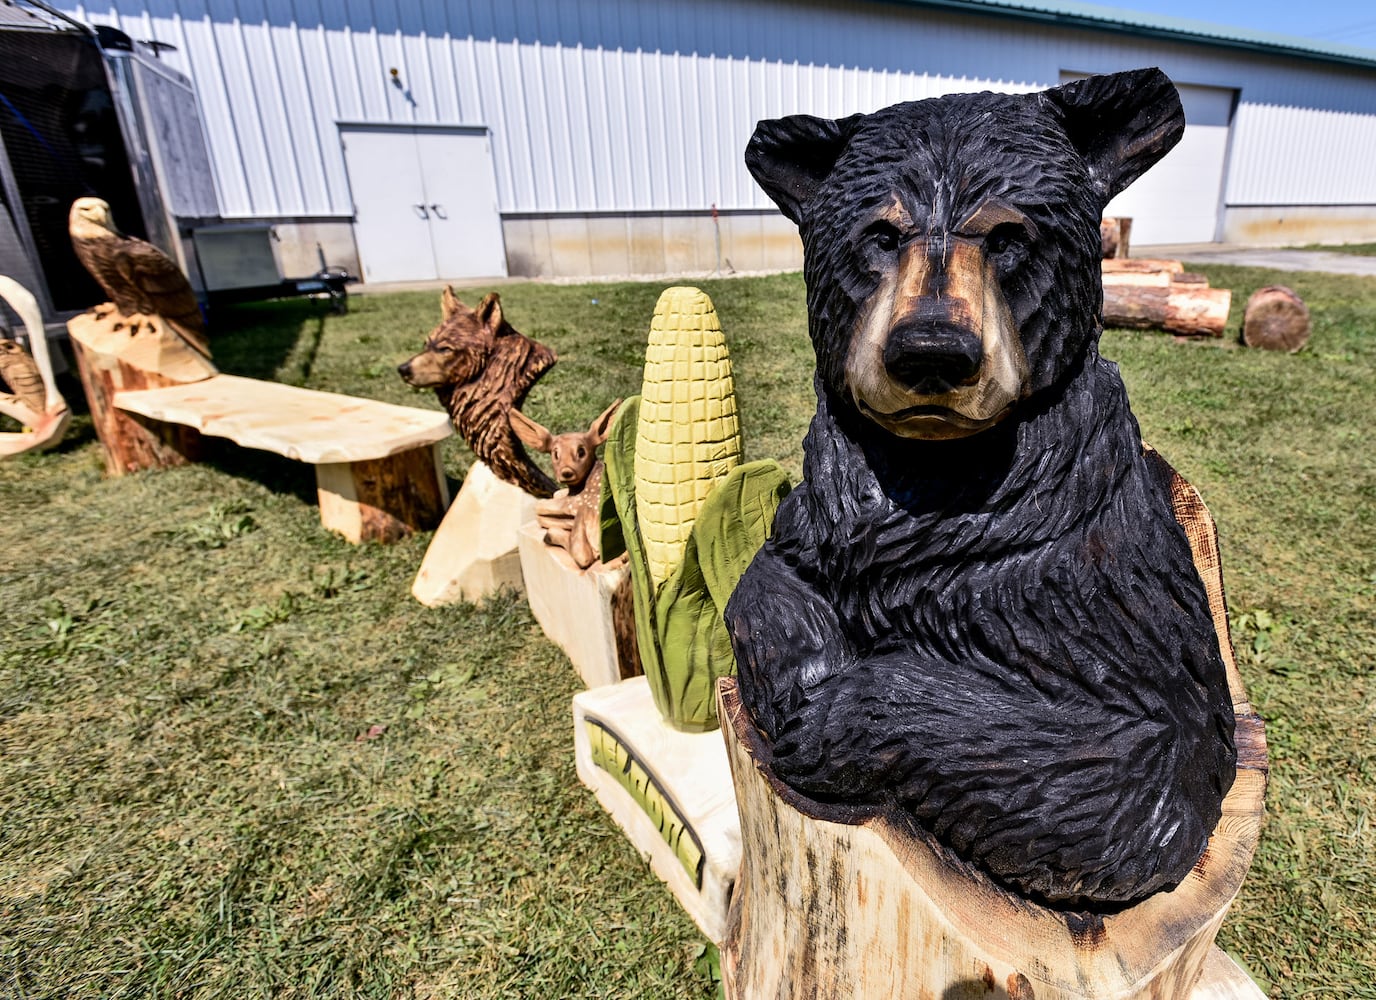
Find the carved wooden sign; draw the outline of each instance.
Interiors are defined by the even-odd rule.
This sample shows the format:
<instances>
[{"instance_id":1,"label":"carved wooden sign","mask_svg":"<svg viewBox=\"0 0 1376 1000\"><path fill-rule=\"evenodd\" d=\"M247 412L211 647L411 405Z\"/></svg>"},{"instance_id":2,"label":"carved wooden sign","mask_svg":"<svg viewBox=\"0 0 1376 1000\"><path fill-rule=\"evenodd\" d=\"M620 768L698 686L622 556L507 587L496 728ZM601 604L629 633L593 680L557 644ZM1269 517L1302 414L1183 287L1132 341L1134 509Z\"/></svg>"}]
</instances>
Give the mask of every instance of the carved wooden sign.
<instances>
[{"instance_id":1,"label":"carved wooden sign","mask_svg":"<svg viewBox=\"0 0 1376 1000\"><path fill-rule=\"evenodd\" d=\"M498 293L488 293L473 310L461 303L450 286L442 294L443 321L429 336L422 351L397 367L402 379L415 388L433 388L461 437L497 477L537 497L550 497L556 485L526 454L509 421L508 414L519 409L531 387L556 361L554 350L521 334L504 319Z\"/></svg>"},{"instance_id":2,"label":"carved wooden sign","mask_svg":"<svg viewBox=\"0 0 1376 1000\"><path fill-rule=\"evenodd\" d=\"M804 795L865 810L897 808L958 855L1022 897L1067 909L1110 911L1178 884L1199 860L1235 774L1234 719L1207 598L1166 492L1150 473L1119 373L1097 353L1101 299L1099 222L1104 205L1180 140L1185 121L1174 86L1156 69L1085 79L1037 95L968 94L906 104L837 121L798 116L760 123L745 155L753 175L802 232L818 407L805 443L805 479L780 505L770 539L746 572L727 608L743 704L764 736L772 773Z\"/></svg>"}]
</instances>

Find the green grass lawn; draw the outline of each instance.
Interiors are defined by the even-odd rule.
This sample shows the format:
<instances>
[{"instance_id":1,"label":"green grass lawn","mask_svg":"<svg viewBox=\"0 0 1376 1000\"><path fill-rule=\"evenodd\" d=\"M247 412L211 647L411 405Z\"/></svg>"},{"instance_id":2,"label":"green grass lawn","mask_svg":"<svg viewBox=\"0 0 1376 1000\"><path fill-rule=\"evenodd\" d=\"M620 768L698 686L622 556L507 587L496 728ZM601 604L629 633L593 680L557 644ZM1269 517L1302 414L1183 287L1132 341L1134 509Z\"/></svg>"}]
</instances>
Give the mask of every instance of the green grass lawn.
<instances>
[{"instance_id":1,"label":"green grass lawn","mask_svg":"<svg viewBox=\"0 0 1376 1000\"><path fill-rule=\"evenodd\" d=\"M0 466L0 997L709 997L713 991L703 939L574 777L570 706L576 675L516 597L428 610L408 596L428 535L389 546L351 546L320 529L310 467L220 444L197 466L109 480L87 418L79 418L62 449ZM1376 424L1376 280L1198 266L1240 303L1259 285L1283 282L1307 299L1315 321L1311 344L1295 357L1244 350L1227 343L1181 344L1151 333L1108 332L1103 351L1121 364L1144 434L1204 495L1219 523L1238 654L1252 698L1267 721L1273 773L1257 862L1218 940L1277 997L1376 996L1376 682ZM215 356L231 372L435 408L433 395L411 393L393 371L438 320L437 293L358 296L348 316L323 318L303 301L241 307L220 317ZM614 396L637 392L643 343L659 285L530 285L501 289L508 319L558 349L560 361L532 395L527 410L554 430L582 427ZM707 282L733 351L749 457L777 457L796 480L812 396L800 276ZM446 469L457 479L471 459L457 441L445 446Z\"/></svg>"},{"instance_id":2,"label":"green grass lawn","mask_svg":"<svg viewBox=\"0 0 1376 1000\"><path fill-rule=\"evenodd\" d=\"M1307 245L1298 249L1343 253L1364 256L1371 256L1376 255L1376 243L1355 243L1353 244L1338 244L1334 245L1316 244Z\"/></svg>"}]
</instances>

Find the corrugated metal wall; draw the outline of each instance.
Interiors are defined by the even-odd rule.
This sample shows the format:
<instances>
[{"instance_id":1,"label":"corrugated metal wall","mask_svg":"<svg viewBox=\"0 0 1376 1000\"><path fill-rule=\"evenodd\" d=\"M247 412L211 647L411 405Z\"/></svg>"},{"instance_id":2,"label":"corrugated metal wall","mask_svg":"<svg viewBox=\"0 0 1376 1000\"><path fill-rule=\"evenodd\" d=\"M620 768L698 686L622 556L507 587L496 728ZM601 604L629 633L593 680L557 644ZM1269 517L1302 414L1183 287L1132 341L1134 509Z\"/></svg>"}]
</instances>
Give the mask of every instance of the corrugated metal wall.
<instances>
[{"instance_id":1,"label":"corrugated metal wall","mask_svg":"<svg viewBox=\"0 0 1376 1000\"><path fill-rule=\"evenodd\" d=\"M1099 72L1157 64L1178 81L1240 90L1226 195L1228 205L1376 204L1376 71L974 15L952 14L863 0L683 0L116 0L76 3L59 4L79 18L178 46L164 58L194 79L203 106L223 209L228 216L350 215L352 210L336 122L486 124L491 130L502 213L670 211L770 207L742 166L742 151L757 119L796 112L835 116L962 89L1026 90L1056 85L1062 72Z\"/></svg>"}]
</instances>

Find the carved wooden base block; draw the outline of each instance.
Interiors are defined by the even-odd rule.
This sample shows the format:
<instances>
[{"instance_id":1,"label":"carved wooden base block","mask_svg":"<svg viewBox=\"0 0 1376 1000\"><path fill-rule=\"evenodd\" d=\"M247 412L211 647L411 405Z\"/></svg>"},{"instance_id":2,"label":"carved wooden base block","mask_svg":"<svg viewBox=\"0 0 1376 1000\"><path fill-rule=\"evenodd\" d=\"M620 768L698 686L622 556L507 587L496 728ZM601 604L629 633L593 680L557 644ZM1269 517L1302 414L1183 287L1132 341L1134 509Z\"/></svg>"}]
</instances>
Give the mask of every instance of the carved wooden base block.
<instances>
[{"instance_id":1,"label":"carved wooden base block","mask_svg":"<svg viewBox=\"0 0 1376 1000\"><path fill-rule=\"evenodd\" d=\"M438 444L414 449L380 459L316 465L316 473L322 525L355 543L370 541L392 542L418 530L428 530L440 523L449 501L447 482L440 460Z\"/></svg>"},{"instance_id":2,"label":"carved wooden base block","mask_svg":"<svg viewBox=\"0 0 1376 1000\"><path fill-rule=\"evenodd\" d=\"M100 320L92 313L79 314L66 324L96 433L104 449L107 472L114 477L146 469L170 467L197 460L200 453L200 434L195 429L151 420L119 410L113 401L116 393L178 385L205 380L216 374L216 368L155 317L132 328L124 325L124 317L110 309Z\"/></svg>"},{"instance_id":3,"label":"carved wooden base block","mask_svg":"<svg viewBox=\"0 0 1376 1000\"><path fill-rule=\"evenodd\" d=\"M1204 857L1181 885L1109 917L1071 914L1038 906L997 885L898 818L882 813L865 817L799 795L774 778L767 764L768 748L740 705L733 678L719 682L719 706L740 809L744 857L723 951L722 970L728 998L977 997L1001 991L1011 998L1050 1000L1144 997L1185 1000L1199 981L1218 929L1250 863L1258 834L1265 777L1264 741L1255 715L1238 719L1239 773Z\"/></svg>"},{"instance_id":4,"label":"carved wooden base block","mask_svg":"<svg viewBox=\"0 0 1376 1000\"><path fill-rule=\"evenodd\" d=\"M545 530L535 523L527 523L519 531L519 555L525 590L533 615L547 636L563 649L585 684L590 688L616 683L623 679L623 668L614 628L612 602L616 588L627 571L624 566L608 567L599 562L585 570L579 569L565 549L544 543Z\"/></svg>"},{"instance_id":5,"label":"carved wooden base block","mask_svg":"<svg viewBox=\"0 0 1376 1000\"><path fill-rule=\"evenodd\" d=\"M524 589L517 535L522 525L534 520L534 499L519 488L499 480L485 464L476 461L431 541L412 587L412 595L424 605L435 607L463 600L476 601L502 587Z\"/></svg>"},{"instance_id":6,"label":"carved wooden base block","mask_svg":"<svg viewBox=\"0 0 1376 1000\"><path fill-rule=\"evenodd\" d=\"M716 943L725 939L727 911L741 858L740 829L725 748L718 733L686 733L667 726L656 707L644 676L583 692L573 698L577 773L707 937Z\"/></svg>"}]
</instances>

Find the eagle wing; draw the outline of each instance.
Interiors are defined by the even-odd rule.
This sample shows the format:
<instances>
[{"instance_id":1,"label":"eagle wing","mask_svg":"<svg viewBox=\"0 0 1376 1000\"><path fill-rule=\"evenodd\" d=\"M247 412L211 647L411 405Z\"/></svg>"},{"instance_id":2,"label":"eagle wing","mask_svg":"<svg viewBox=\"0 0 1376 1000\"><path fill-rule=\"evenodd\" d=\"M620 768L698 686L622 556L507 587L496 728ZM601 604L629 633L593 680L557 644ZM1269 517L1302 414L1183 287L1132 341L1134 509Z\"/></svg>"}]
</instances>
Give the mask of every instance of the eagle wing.
<instances>
[{"instance_id":1,"label":"eagle wing","mask_svg":"<svg viewBox=\"0 0 1376 1000\"><path fill-rule=\"evenodd\" d=\"M79 259L101 286L119 311L126 315L159 315L193 347L209 358L210 353L205 326L195 294L185 276L173 261L157 247L141 239L112 234L108 236L73 238L73 245Z\"/></svg>"},{"instance_id":2,"label":"eagle wing","mask_svg":"<svg viewBox=\"0 0 1376 1000\"><path fill-rule=\"evenodd\" d=\"M117 249L112 261L120 279L139 299L139 313L160 315L196 349L208 357L210 353L206 331L199 304L187 278L173 261L156 246L134 237L116 237Z\"/></svg>"}]
</instances>

